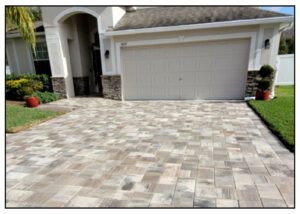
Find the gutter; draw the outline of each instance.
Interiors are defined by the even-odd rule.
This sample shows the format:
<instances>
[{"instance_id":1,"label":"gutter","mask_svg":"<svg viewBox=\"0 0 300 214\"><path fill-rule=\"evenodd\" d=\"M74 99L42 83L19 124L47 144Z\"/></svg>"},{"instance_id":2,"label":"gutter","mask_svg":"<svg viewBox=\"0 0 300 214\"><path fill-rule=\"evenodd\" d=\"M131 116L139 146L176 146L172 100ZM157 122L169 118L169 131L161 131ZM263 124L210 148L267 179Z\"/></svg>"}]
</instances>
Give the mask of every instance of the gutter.
<instances>
[{"instance_id":1,"label":"gutter","mask_svg":"<svg viewBox=\"0 0 300 214\"><path fill-rule=\"evenodd\" d=\"M11 34L6 34L5 38L6 36L6 39L13 38L20 38L21 36L21 34L19 33L15 33ZM45 32L36 32L35 35L37 36L41 36L45 35Z\"/></svg>"},{"instance_id":2,"label":"gutter","mask_svg":"<svg viewBox=\"0 0 300 214\"><path fill-rule=\"evenodd\" d=\"M179 31L185 30L204 29L214 28L227 27L239 26L252 25L268 24L277 23L289 23L294 21L294 16L286 16L282 17L263 18L257 19L240 20L230 21L221 22L205 23L200 24L180 25L176 26L160 27L147 28L137 29L122 30L116 31L105 31L101 33L100 34L107 37L114 36L129 35L133 34L154 33L162 32Z\"/></svg>"}]
</instances>

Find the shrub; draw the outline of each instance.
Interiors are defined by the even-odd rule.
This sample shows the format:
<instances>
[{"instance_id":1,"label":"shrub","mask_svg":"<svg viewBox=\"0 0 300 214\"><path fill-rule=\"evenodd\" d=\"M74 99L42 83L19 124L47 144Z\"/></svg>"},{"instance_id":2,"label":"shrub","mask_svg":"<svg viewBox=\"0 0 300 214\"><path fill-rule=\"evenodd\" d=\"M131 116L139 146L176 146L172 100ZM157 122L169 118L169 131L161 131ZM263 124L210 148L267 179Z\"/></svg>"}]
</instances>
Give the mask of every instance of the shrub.
<instances>
[{"instance_id":1,"label":"shrub","mask_svg":"<svg viewBox=\"0 0 300 214\"><path fill-rule=\"evenodd\" d=\"M33 94L33 93L42 89L43 87L43 86L42 82L35 80L27 79L21 78L23 79L14 80L10 80L6 81L6 88L8 97L16 99L21 99L25 96L29 96Z\"/></svg>"},{"instance_id":2,"label":"shrub","mask_svg":"<svg viewBox=\"0 0 300 214\"><path fill-rule=\"evenodd\" d=\"M29 81L25 84L23 84L21 88L17 90L17 93L22 96L32 96L34 92L36 92L42 89L43 87L43 86L42 82L35 80L27 80Z\"/></svg>"},{"instance_id":3,"label":"shrub","mask_svg":"<svg viewBox=\"0 0 300 214\"><path fill-rule=\"evenodd\" d=\"M262 90L265 91L270 89L271 83L269 80L262 80L258 83L258 87Z\"/></svg>"},{"instance_id":4,"label":"shrub","mask_svg":"<svg viewBox=\"0 0 300 214\"><path fill-rule=\"evenodd\" d=\"M264 65L260 68L259 73L262 78L271 77L274 72L274 69L269 65Z\"/></svg>"},{"instance_id":5,"label":"shrub","mask_svg":"<svg viewBox=\"0 0 300 214\"><path fill-rule=\"evenodd\" d=\"M58 100L60 97L59 93L47 92L35 92L34 95L37 96L38 96L40 103L46 103Z\"/></svg>"},{"instance_id":6,"label":"shrub","mask_svg":"<svg viewBox=\"0 0 300 214\"><path fill-rule=\"evenodd\" d=\"M16 90L18 89L28 82L28 79L20 79L18 80L10 80L6 81L6 89L12 89Z\"/></svg>"},{"instance_id":7,"label":"shrub","mask_svg":"<svg viewBox=\"0 0 300 214\"><path fill-rule=\"evenodd\" d=\"M29 80L34 80L42 82L43 86L42 91L47 91L51 89L50 82L48 75L44 74L24 74L22 75L6 75L5 79L7 80L5 81L14 80L26 79Z\"/></svg>"}]
</instances>

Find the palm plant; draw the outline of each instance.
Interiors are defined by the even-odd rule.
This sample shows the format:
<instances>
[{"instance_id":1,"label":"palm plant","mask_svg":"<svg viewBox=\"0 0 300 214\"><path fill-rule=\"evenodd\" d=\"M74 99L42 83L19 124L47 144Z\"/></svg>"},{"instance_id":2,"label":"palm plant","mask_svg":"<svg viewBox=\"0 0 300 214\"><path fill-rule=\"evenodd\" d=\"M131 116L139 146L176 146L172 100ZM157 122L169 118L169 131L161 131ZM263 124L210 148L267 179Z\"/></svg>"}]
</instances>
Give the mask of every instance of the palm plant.
<instances>
[{"instance_id":1,"label":"palm plant","mask_svg":"<svg viewBox=\"0 0 300 214\"><path fill-rule=\"evenodd\" d=\"M17 28L20 32L21 36L29 43L34 51L35 51L36 39L35 34L34 19L35 21L34 15L30 7L9 6L8 5L5 9L6 25L6 32L12 29L13 29Z\"/></svg>"}]
</instances>

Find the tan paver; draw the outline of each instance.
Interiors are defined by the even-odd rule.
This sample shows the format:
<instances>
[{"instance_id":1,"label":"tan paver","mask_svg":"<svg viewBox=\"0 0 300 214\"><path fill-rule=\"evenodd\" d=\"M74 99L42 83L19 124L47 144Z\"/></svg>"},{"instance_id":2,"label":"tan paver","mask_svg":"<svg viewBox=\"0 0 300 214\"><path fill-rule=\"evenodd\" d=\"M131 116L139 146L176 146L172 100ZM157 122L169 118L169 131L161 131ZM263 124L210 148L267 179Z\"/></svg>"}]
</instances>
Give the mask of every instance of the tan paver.
<instances>
[{"instance_id":1,"label":"tan paver","mask_svg":"<svg viewBox=\"0 0 300 214\"><path fill-rule=\"evenodd\" d=\"M53 107L64 106L75 110L66 114L16 134L7 134L6 149L6 207L193 207L294 207L294 157L266 127L249 107L243 102L165 101L146 101L124 102L94 98L73 98L66 100L61 100L48 104Z\"/></svg>"}]
</instances>

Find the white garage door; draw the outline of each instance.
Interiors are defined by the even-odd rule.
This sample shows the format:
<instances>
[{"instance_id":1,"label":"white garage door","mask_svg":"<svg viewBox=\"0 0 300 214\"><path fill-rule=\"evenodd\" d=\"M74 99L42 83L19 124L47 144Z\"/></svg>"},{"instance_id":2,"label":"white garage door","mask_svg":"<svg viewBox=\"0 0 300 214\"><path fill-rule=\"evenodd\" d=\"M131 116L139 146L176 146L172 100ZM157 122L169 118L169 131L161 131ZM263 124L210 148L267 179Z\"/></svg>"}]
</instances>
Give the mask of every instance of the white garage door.
<instances>
[{"instance_id":1,"label":"white garage door","mask_svg":"<svg viewBox=\"0 0 300 214\"><path fill-rule=\"evenodd\" d=\"M230 40L196 43L185 43L179 44L131 47L122 48L121 52L122 62L122 72L123 96L125 100L148 99L244 99L246 77L247 73L249 48L250 39L239 39L237 40Z\"/></svg>"}]
</instances>

